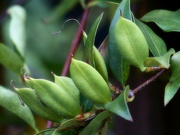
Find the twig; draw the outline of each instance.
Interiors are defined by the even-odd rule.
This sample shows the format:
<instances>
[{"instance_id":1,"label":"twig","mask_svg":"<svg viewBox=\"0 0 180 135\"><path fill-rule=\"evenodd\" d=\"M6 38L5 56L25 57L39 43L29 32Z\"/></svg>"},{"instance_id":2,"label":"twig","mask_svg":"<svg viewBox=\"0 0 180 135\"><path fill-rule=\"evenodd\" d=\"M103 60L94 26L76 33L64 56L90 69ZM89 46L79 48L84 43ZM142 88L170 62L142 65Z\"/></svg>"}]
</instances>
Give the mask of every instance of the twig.
<instances>
[{"instance_id":1,"label":"twig","mask_svg":"<svg viewBox=\"0 0 180 135\"><path fill-rule=\"evenodd\" d=\"M63 68L61 75L64 76L66 76L69 70L69 66L71 61L72 56L76 50L78 46L82 36L82 28L84 28L86 24L89 12L90 9L88 8L86 8L84 12L80 23L81 25L81 27L79 27L76 35L72 42L71 47L71 48L66 59L66 61Z\"/></svg>"},{"instance_id":2,"label":"twig","mask_svg":"<svg viewBox=\"0 0 180 135\"><path fill-rule=\"evenodd\" d=\"M136 93L144 87L149 84L160 76L160 75L166 70L164 69L159 72L157 74L146 81L133 90L131 91L135 94Z\"/></svg>"}]
</instances>

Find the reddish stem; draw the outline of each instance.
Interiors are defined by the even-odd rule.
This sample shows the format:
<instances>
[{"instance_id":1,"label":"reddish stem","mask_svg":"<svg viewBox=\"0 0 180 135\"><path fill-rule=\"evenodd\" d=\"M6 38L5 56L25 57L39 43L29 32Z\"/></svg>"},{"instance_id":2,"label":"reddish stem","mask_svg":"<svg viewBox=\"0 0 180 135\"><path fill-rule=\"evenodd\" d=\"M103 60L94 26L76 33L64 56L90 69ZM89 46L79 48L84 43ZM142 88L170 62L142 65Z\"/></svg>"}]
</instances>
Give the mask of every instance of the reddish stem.
<instances>
[{"instance_id":1,"label":"reddish stem","mask_svg":"<svg viewBox=\"0 0 180 135\"><path fill-rule=\"evenodd\" d=\"M159 72L154 76L149 79L140 85L132 91L134 94L136 93L144 87L149 84L161 75L165 70L164 68L163 70L162 70Z\"/></svg>"},{"instance_id":2,"label":"reddish stem","mask_svg":"<svg viewBox=\"0 0 180 135\"><path fill-rule=\"evenodd\" d=\"M75 37L72 42L71 47L71 48L66 59L66 62L65 63L61 74L62 76L66 76L67 75L69 70L69 66L71 61L72 56L76 50L78 46L82 36L82 29L85 28L85 24L86 25L89 12L90 9L88 8L86 8L84 12L80 23L81 25L81 27L79 27Z\"/></svg>"}]
</instances>

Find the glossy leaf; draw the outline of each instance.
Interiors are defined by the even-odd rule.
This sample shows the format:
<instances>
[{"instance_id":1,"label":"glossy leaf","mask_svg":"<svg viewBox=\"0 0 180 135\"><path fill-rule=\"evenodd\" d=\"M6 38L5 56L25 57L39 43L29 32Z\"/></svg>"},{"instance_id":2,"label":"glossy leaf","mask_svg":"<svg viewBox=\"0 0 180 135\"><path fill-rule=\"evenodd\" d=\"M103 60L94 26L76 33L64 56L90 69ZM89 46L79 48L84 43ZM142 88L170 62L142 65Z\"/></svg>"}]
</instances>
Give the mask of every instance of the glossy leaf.
<instances>
[{"instance_id":1,"label":"glossy leaf","mask_svg":"<svg viewBox=\"0 0 180 135\"><path fill-rule=\"evenodd\" d=\"M154 22L163 30L167 32L173 31L180 32L180 9L176 10L178 11L172 11L166 10L160 9L162 10L154 10L144 15L141 19L142 21L149 22Z\"/></svg>"},{"instance_id":2,"label":"glossy leaf","mask_svg":"<svg viewBox=\"0 0 180 135\"><path fill-rule=\"evenodd\" d=\"M127 99L129 92L129 87L127 86L123 91L114 101L110 102L105 105L105 108L109 111L116 114L117 115L127 120L132 121L132 118L130 113L129 110L127 103Z\"/></svg>"},{"instance_id":3,"label":"glossy leaf","mask_svg":"<svg viewBox=\"0 0 180 135\"><path fill-rule=\"evenodd\" d=\"M84 53L85 51L84 55L86 56L86 60L88 60L89 64L93 66L94 67L95 67L94 62L93 49L95 38L97 31L97 29L103 16L103 13L101 13L101 15L96 19L91 28L88 34L85 44L85 49Z\"/></svg>"},{"instance_id":4,"label":"glossy leaf","mask_svg":"<svg viewBox=\"0 0 180 135\"><path fill-rule=\"evenodd\" d=\"M150 57L146 58L145 62L144 63L146 67L159 67L168 69L170 65L170 61L171 55L175 53L175 50L171 48L165 55L158 57Z\"/></svg>"},{"instance_id":5,"label":"glossy leaf","mask_svg":"<svg viewBox=\"0 0 180 135\"><path fill-rule=\"evenodd\" d=\"M6 67L7 68L11 70L19 75L22 73L20 73L22 68L23 68L24 64L22 60L19 56L20 55L18 55L6 46L5 45L0 43L0 63Z\"/></svg>"},{"instance_id":6,"label":"glossy leaf","mask_svg":"<svg viewBox=\"0 0 180 135\"><path fill-rule=\"evenodd\" d=\"M26 122L37 132L38 130L35 123L35 120L31 111L28 106L27 107L24 103L24 106L21 104L20 99L19 99L17 94L14 92L4 87L0 86L0 106L1 106L12 112L18 116Z\"/></svg>"},{"instance_id":7,"label":"glossy leaf","mask_svg":"<svg viewBox=\"0 0 180 135\"><path fill-rule=\"evenodd\" d=\"M157 35L152 31L152 29L142 22L137 19L135 19L135 22L142 32L145 37L148 44L150 50L152 54L156 57L161 56L167 53L167 50L165 42Z\"/></svg>"},{"instance_id":8,"label":"glossy leaf","mask_svg":"<svg viewBox=\"0 0 180 135\"><path fill-rule=\"evenodd\" d=\"M18 5L13 5L15 6L10 7L7 12L9 13L11 17L10 26L9 30L11 39L16 48L21 56L24 57L25 53L26 43L26 33L25 29L26 17L26 12L23 7L22 7Z\"/></svg>"},{"instance_id":9,"label":"glossy leaf","mask_svg":"<svg viewBox=\"0 0 180 135\"><path fill-rule=\"evenodd\" d=\"M112 20L109 31L108 44L108 49L109 61L110 67L114 75L121 84L122 85L124 86L128 78L129 74L130 67L129 65L124 59L121 55L117 48L117 44L116 44L114 36L114 28L120 16L120 11L122 12L123 16L124 17L131 20L130 4L130 0L122 0L117 9Z\"/></svg>"},{"instance_id":10,"label":"glossy leaf","mask_svg":"<svg viewBox=\"0 0 180 135\"><path fill-rule=\"evenodd\" d=\"M105 112L102 112L95 117L82 131L79 135L89 135L93 133L98 130L98 129L101 125L104 120L110 116L109 112L107 111L103 111Z\"/></svg>"},{"instance_id":11,"label":"glossy leaf","mask_svg":"<svg viewBox=\"0 0 180 135\"><path fill-rule=\"evenodd\" d=\"M118 50L121 54L123 58L127 60L130 64L138 68L142 71L145 71L146 69L144 65L144 61L148 56L149 54L148 45L145 38L143 34L136 24L131 21L120 16L120 17L115 27L114 31L115 41L117 45Z\"/></svg>"},{"instance_id":12,"label":"glossy leaf","mask_svg":"<svg viewBox=\"0 0 180 135\"><path fill-rule=\"evenodd\" d=\"M172 56L171 60L171 64L170 62L171 66L170 69L172 73L171 77L170 78L168 83L165 88L164 101L164 105L167 105L169 102L174 96L177 92L180 86L180 51L176 53Z\"/></svg>"}]
</instances>

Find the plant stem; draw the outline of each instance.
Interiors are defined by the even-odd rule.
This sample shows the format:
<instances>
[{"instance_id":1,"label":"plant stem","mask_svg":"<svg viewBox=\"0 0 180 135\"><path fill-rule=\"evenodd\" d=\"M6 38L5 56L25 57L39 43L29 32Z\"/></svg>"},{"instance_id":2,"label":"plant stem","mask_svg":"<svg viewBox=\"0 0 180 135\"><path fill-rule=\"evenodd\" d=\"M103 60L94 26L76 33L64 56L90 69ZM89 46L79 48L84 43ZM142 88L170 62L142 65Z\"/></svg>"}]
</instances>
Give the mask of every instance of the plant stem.
<instances>
[{"instance_id":1,"label":"plant stem","mask_svg":"<svg viewBox=\"0 0 180 135\"><path fill-rule=\"evenodd\" d=\"M79 27L75 37L72 42L71 47L71 48L66 59L66 61L63 68L61 75L64 76L66 76L69 70L69 66L71 61L72 56L76 50L78 46L82 36L82 29L84 29L87 22L87 20L89 12L90 9L88 8L86 8L84 12L80 23L81 27Z\"/></svg>"},{"instance_id":2,"label":"plant stem","mask_svg":"<svg viewBox=\"0 0 180 135\"><path fill-rule=\"evenodd\" d=\"M157 74L146 81L133 90L132 89L133 94L137 93L137 92L147 85L149 84L160 76L165 70L164 68L163 70L162 70L159 72Z\"/></svg>"}]
</instances>

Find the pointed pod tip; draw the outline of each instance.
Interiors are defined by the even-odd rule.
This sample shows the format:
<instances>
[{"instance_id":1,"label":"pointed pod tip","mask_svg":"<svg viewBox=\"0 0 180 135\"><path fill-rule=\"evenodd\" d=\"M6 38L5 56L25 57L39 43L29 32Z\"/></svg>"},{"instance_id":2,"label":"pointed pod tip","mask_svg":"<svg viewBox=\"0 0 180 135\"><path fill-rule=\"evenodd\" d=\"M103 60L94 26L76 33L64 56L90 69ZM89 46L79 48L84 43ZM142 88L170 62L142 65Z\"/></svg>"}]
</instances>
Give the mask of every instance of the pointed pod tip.
<instances>
[{"instance_id":1,"label":"pointed pod tip","mask_svg":"<svg viewBox=\"0 0 180 135\"><path fill-rule=\"evenodd\" d=\"M170 102L168 101L164 101L164 107L168 105L167 104Z\"/></svg>"},{"instance_id":2,"label":"pointed pod tip","mask_svg":"<svg viewBox=\"0 0 180 135\"><path fill-rule=\"evenodd\" d=\"M10 84L15 90L16 86L15 88L15 82L16 81L12 80L11 79Z\"/></svg>"},{"instance_id":3,"label":"pointed pod tip","mask_svg":"<svg viewBox=\"0 0 180 135\"><path fill-rule=\"evenodd\" d=\"M53 71L50 72L52 73L50 74L55 75Z\"/></svg>"},{"instance_id":4,"label":"pointed pod tip","mask_svg":"<svg viewBox=\"0 0 180 135\"><path fill-rule=\"evenodd\" d=\"M128 121L133 122L133 118L132 118Z\"/></svg>"}]
</instances>

